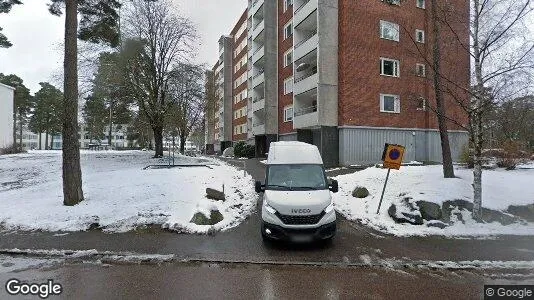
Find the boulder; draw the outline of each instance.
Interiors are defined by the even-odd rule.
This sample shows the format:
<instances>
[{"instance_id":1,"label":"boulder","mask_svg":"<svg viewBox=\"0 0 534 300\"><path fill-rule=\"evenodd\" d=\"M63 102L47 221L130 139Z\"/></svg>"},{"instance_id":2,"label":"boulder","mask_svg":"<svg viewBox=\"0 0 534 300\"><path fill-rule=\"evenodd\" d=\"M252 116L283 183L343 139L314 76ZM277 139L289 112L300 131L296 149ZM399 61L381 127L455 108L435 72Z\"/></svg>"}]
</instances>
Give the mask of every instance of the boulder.
<instances>
[{"instance_id":1,"label":"boulder","mask_svg":"<svg viewBox=\"0 0 534 300\"><path fill-rule=\"evenodd\" d=\"M433 227L443 229L448 226L448 225L442 222L437 220L434 220L426 223L427 227Z\"/></svg>"},{"instance_id":2,"label":"boulder","mask_svg":"<svg viewBox=\"0 0 534 300\"><path fill-rule=\"evenodd\" d=\"M221 213L217 210L211 210L209 219L204 213L200 212L195 213L190 222L199 225L214 225L218 223L224 219L224 218Z\"/></svg>"},{"instance_id":3,"label":"boulder","mask_svg":"<svg viewBox=\"0 0 534 300\"><path fill-rule=\"evenodd\" d=\"M402 199L400 203L392 203L388 210L389 215L395 222L400 223L407 223L415 225L423 225L423 219L420 212L415 204L410 202L411 198L407 198Z\"/></svg>"},{"instance_id":4,"label":"boulder","mask_svg":"<svg viewBox=\"0 0 534 300\"><path fill-rule=\"evenodd\" d=\"M483 208L482 211L482 220L489 223L496 222L506 226L511 224L520 222L521 221L518 217L499 211Z\"/></svg>"},{"instance_id":5,"label":"boulder","mask_svg":"<svg viewBox=\"0 0 534 300\"><path fill-rule=\"evenodd\" d=\"M420 200L422 201L417 201L416 203L419 208L419 210L423 219L428 221L435 220L440 220L442 216L442 213L440 205L430 202Z\"/></svg>"},{"instance_id":6,"label":"boulder","mask_svg":"<svg viewBox=\"0 0 534 300\"><path fill-rule=\"evenodd\" d=\"M225 157L234 157L234 149L233 147L230 147L226 148L223 152L222 156Z\"/></svg>"},{"instance_id":7,"label":"boulder","mask_svg":"<svg viewBox=\"0 0 534 300\"><path fill-rule=\"evenodd\" d=\"M369 191L364 187L358 186L353 190L352 195L353 197L358 198L366 198L368 195L369 197Z\"/></svg>"},{"instance_id":8,"label":"boulder","mask_svg":"<svg viewBox=\"0 0 534 300\"><path fill-rule=\"evenodd\" d=\"M225 200L225 196L224 193L215 189L210 188L206 188L206 197L210 199L216 200L220 200L224 201Z\"/></svg>"},{"instance_id":9,"label":"boulder","mask_svg":"<svg viewBox=\"0 0 534 300\"><path fill-rule=\"evenodd\" d=\"M445 223L451 223L451 219L452 211L456 209L461 210L465 210L472 211L474 205L470 202L465 200L456 199L458 200L450 200L443 202L442 209L442 213L441 220ZM463 218L461 214L457 213L456 212L457 219L463 222Z\"/></svg>"},{"instance_id":10,"label":"boulder","mask_svg":"<svg viewBox=\"0 0 534 300\"><path fill-rule=\"evenodd\" d=\"M513 205L509 206L507 210L508 213L512 214L521 218L528 222L534 222L534 204L530 204L530 205L517 206Z\"/></svg>"}]
</instances>

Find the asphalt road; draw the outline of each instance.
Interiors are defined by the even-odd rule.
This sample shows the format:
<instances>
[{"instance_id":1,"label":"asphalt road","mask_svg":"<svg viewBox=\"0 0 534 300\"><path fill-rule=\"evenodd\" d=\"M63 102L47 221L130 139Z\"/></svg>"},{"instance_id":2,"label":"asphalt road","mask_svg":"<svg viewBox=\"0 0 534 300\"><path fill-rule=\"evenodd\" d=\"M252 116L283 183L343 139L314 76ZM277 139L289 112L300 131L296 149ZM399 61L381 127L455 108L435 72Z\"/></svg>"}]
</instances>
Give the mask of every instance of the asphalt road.
<instances>
[{"instance_id":1,"label":"asphalt road","mask_svg":"<svg viewBox=\"0 0 534 300\"><path fill-rule=\"evenodd\" d=\"M15 278L27 283L43 283L50 279L62 285L63 291L59 298L66 299L481 299L483 295L483 284L534 284L534 275L480 273L462 270L453 271L433 270L400 270L383 268L363 267L353 268L349 267L273 266L218 264L113 265L85 264L68 264L36 270L32 269L8 274L0 274L0 283ZM0 289L0 299L11 299L4 289ZM38 297L22 297L26 299L35 299Z\"/></svg>"}]
</instances>

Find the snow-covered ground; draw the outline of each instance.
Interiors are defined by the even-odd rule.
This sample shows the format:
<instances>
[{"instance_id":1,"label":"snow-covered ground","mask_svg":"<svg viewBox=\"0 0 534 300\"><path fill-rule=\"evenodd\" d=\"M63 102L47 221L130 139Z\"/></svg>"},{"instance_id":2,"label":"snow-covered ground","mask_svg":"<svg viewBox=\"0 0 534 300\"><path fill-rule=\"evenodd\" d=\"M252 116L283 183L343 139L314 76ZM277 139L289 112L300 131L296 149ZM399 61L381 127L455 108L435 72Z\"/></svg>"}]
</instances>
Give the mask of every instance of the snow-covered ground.
<instances>
[{"instance_id":1,"label":"snow-covered ground","mask_svg":"<svg viewBox=\"0 0 534 300\"><path fill-rule=\"evenodd\" d=\"M142 169L148 165L167 164L166 160L150 158L153 153L140 151L82 151L81 158L85 201L73 207L62 206L61 151L33 151L26 154L0 156L0 228L8 229L62 231L80 231L87 230L91 224L96 223L107 232L127 231L142 225L159 224L167 228L188 232L206 232L210 230L223 230L237 225L252 211L257 200L252 177L233 167L217 160L206 158L193 158L179 155L176 159L176 164L192 164L207 163L210 167L189 167L166 169ZM214 207L222 213L224 220L213 226L200 226L189 222L194 214L199 211L208 213ZM224 184L227 201L214 201L205 198L205 189L209 187L221 190Z\"/></svg>"},{"instance_id":2,"label":"snow-covered ground","mask_svg":"<svg viewBox=\"0 0 534 300\"><path fill-rule=\"evenodd\" d=\"M430 235L461 236L472 235L477 236L499 234L534 235L534 224L530 223L526 225L516 224L504 226L498 223L481 224L474 222L469 213L462 216L466 224L458 222L444 229L431 228L424 225L398 224L389 216L387 211L393 201L406 197L411 197L415 201L422 200L436 203L441 205L444 201L458 199L472 201L473 196L472 187L472 170L461 168L456 168L455 173L458 178L450 179L444 179L442 175L442 166L417 166L403 167L398 171L392 169L379 215L376 214L387 170L375 167L351 174L336 177L339 183L340 191L333 195L336 209L350 220L358 221L375 229L400 236L419 235ZM534 204L534 169L525 168L512 171L506 171L502 169L483 171L483 206L495 210L504 210L510 205L521 205ZM353 198L351 194L355 186L365 186L371 194L366 198L362 199Z\"/></svg>"}]
</instances>

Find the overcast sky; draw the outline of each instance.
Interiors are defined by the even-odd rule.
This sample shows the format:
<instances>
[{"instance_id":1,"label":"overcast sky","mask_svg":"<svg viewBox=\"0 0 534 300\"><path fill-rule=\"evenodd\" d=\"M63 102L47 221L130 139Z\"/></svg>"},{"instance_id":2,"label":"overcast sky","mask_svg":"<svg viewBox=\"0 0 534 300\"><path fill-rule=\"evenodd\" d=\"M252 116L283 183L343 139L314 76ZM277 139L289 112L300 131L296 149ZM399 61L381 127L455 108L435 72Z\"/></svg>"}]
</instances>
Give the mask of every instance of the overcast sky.
<instances>
[{"instance_id":1,"label":"overcast sky","mask_svg":"<svg viewBox=\"0 0 534 300\"><path fill-rule=\"evenodd\" d=\"M50 1L42 0L23 0L24 4L15 6L9 14L0 14L0 27L14 45L7 49L0 48L0 73L15 74L21 77L34 94L39 88L38 83L44 81L52 81L52 74L58 74L62 67L62 51L61 47L64 33L64 18L51 15L47 10L46 4ZM229 34L232 28L246 7L248 0L173 0L181 14L191 19L197 26L201 39L201 44L196 62L214 64L218 57L218 38L224 34Z\"/></svg>"}]
</instances>

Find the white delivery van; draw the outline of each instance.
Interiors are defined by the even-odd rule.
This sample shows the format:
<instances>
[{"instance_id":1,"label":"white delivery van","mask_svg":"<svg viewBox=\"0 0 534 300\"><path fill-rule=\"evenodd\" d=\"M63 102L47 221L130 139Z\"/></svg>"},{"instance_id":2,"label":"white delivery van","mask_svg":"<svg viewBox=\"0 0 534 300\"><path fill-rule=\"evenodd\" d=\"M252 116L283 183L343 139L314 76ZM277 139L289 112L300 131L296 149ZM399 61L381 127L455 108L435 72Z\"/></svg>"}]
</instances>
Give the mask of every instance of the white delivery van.
<instances>
[{"instance_id":1,"label":"white delivery van","mask_svg":"<svg viewBox=\"0 0 534 300\"><path fill-rule=\"evenodd\" d=\"M315 240L329 240L334 237L336 229L336 216L333 206L330 192L335 193L339 190L337 181L327 179L321 156L317 147L310 144L299 142L275 142L270 144L266 169L265 185L258 181L255 187L258 193L264 192L262 208L262 218L261 233L264 240L281 240L295 242L307 242Z\"/></svg>"}]
</instances>

